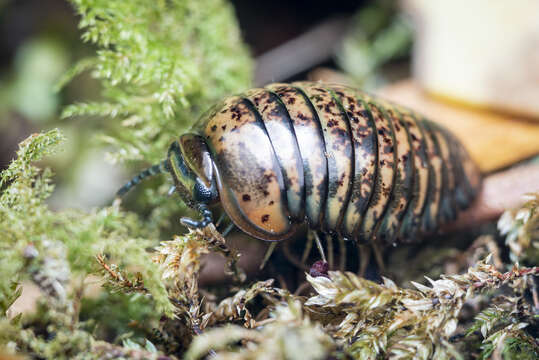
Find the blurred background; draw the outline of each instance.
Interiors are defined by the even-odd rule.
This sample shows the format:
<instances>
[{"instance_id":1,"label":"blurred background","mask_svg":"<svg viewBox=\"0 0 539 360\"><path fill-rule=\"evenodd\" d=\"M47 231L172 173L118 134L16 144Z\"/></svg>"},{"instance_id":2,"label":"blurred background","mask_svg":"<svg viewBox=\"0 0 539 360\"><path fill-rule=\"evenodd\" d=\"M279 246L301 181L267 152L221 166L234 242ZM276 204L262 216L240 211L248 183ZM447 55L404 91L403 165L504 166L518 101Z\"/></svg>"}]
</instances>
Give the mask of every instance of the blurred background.
<instances>
[{"instance_id":1,"label":"blurred background","mask_svg":"<svg viewBox=\"0 0 539 360\"><path fill-rule=\"evenodd\" d=\"M436 2L422 0L394 1L286 1L256 2L245 0L233 0L232 4L238 19L241 33L255 61L254 83L259 86L269 82L305 79L345 82L364 89L380 92L390 98L411 106L447 123L463 140L484 171L493 171L534 155L539 151L539 132L533 120L539 115L539 6L535 1L518 0L508 5L504 1ZM5 168L13 157L18 143L31 133L55 127L61 128L68 140L61 154L50 161L56 175L57 189L51 201L55 208L70 207L89 208L107 203L127 176L123 167L103 161L106 148L95 138L107 119L80 117L60 119L61 109L68 104L100 98L98 82L85 72L58 92L57 84L62 75L78 60L95 53L96 48L80 40L81 32L77 27L79 20L70 4L62 0L0 0L0 168ZM501 140L506 147L495 147ZM444 100L439 104L433 98Z\"/></svg>"}]
</instances>

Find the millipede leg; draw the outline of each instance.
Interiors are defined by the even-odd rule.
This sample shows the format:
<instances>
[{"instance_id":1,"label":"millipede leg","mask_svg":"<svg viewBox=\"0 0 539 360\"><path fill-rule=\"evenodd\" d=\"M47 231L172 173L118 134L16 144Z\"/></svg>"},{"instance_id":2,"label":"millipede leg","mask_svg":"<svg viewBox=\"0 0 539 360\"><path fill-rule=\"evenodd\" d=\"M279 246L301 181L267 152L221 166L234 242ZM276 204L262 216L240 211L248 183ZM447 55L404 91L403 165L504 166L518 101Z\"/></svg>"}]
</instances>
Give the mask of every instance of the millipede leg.
<instances>
[{"instance_id":1,"label":"millipede leg","mask_svg":"<svg viewBox=\"0 0 539 360\"><path fill-rule=\"evenodd\" d=\"M332 271L334 268L334 250L333 237L329 234L325 236L325 238L327 243L328 251L328 261L329 267Z\"/></svg>"},{"instance_id":2,"label":"millipede leg","mask_svg":"<svg viewBox=\"0 0 539 360\"><path fill-rule=\"evenodd\" d=\"M235 226L234 223L230 223L221 234L224 237L226 237Z\"/></svg>"},{"instance_id":3,"label":"millipede leg","mask_svg":"<svg viewBox=\"0 0 539 360\"><path fill-rule=\"evenodd\" d=\"M206 204L200 203L202 204L198 204L198 209L200 212L203 218L202 220L196 220L186 217L182 217L180 220L181 224L189 228L203 228L213 222L212 214L210 210L208 208Z\"/></svg>"},{"instance_id":4,"label":"millipede leg","mask_svg":"<svg viewBox=\"0 0 539 360\"><path fill-rule=\"evenodd\" d=\"M268 248L265 255L259 268L259 270L262 270L265 266L270 257L274 251L276 247L278 242L272 242L268 247Z\"/></svg>"},{"instance_id":5,"label":"millipede leg","mask_svg":"<svg viewBox=\"0 0 539 360\"><path fill-rule=\"evenodd\" d=\"M369 264L369 260L371 252L371 247L367 245L361 244L362 245L358 245L358 253L360 260L359 266L358 269L358 274L360 277L364 277L368 266Z\"/></svg>"},{"instance_id":6,"label":"millipede leg","mask_svg":"<svg viewBox=\"0 0 539 360\"><path fill-rule=\"evenodd\" d=\"M294 295L299 296L300 296L302 292L309 288L310 288L311 284L309 282L305 281L298 286L294 292Z\"/></svg>"},{"instance_id":7,"label":"millipede leg","mask_svg":"<svg viewBox=\"0 0 539 360\"><path fill-rule=\"evenodd\" d=\"M339 270L341 271L345 271L346 267L347 248L346 250L347 245L343 237L342 236L338 236L339 244L339 253L340 251L339 258Z\"/></svg>"},{"instance_id":8,"label":"millipede leg","mask_svg":"<svg viewBox=\"0 0 539 360\"><path fill-rule=\"evenodd\" d=\"M310 268L303 262L301 261L291 253L289 246L290 242L286 241L284 241L282 246L283 254L288 261L300 269L304 271L309 271Z\"/></svg>"},{"instance_id":9,"label":"millipede leg","mask_svg":"<svg viewBox=\"0 0 539 360\"><path fill-rule=\"evenodd\" d=\"M307 240L305 244L304 250L301 258L301 262L304 263L307 259L312 249L313 241L313 237L311 236L307 236Z\"/></svg>"},{"instance_id":10,"label":"millipede leg","mask_svg":"<svg viewBox=\"0 0 539 360\"><path fill-rule=\"evenodd\" d=\"M378 246L376 242L373 242L371 246L372 246L372 248L376 263L377 263L380 273L385 273L385 264L383 258L382 249Z\"/></svg>"},{"instance_id":11,"label":"millipede leg","mask_svg":"<svg viewBox=\"0 0 539 360\"><path fill-rule=\"evenodd\" d=\"M320 239L316 231L311 231L312 235L313 234L315 242L320 253L321 257L324 262L327 262L323 247L321 243Z\"/></svg>"},{"instance_id":12,"label":"millipede leg","mask_svg":"<svg viewBox=\"0 0 539 360\"><path fill-rule=\"evenodd\" d=\"M223 211L221 215L219 217L215 224L216 229L217 228L225 218L226 216L226 212Z\"/></svg>"}]
</instances>

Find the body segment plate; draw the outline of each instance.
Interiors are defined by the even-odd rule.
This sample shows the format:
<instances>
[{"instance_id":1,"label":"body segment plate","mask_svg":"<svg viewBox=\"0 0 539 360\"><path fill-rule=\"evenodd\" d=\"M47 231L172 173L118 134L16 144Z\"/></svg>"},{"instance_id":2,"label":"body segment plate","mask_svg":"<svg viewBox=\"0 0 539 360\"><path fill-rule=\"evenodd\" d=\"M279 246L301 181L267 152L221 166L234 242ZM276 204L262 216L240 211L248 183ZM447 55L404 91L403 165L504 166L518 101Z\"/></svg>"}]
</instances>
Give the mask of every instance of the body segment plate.
<instances>
[{"instance_id":1,"label":"body segment plate","mask_svg":"<svg viewBox=\"0 0 539 360\"><path fill-rule=\"evenodd\" d=\"M395 146L396 144L393 126L390 119L386 118L371 96L364 94L363 96L373 117L377 132L378 154L377 173L374 190L369 203L364 219L355 236L359 241L364 242L370 241L377 224L381 220L390 199L394 184L396 169L396 155Z\"/></svg>"},{"instance_id":2,"label":"body segment plate","mask_svg":"<svg viewBox=\"0 0 539 360\"><path fill-rule=\"evenodd\" d=\"M412 200L401 222L398 232L398 238L408 241L412 239L413 230L419 228L421 216L424 210L426 203L429 184L429 166L426 141L420 125L417 124L416 120L408 109L400 107L397 110L407 128L409 134L413 152L414 168L414 179L412 196Z\"/></svg>"},{"instance_id":3,"label":"body segment plate","mask_svg":"<svg viewBox=\"0 0 539 360\"><path fill-rule=\"evenodd\" d=\"M427 192L427 202L422 217L422 231L427 233L432 231L438 223L438 216L440 205L442 186L442 161L434 136L423 120L422 118L417 123L422 127L427 146L427 153L429 161L429 188Z\"/></svg>"},{"instance_id":4,"label":"body segment plate","mask_svg":"<svg viewBox=\"0 0 539 360\"><path fill-rule=\"evenodd\" d=\"M379 106L385 116L391 120L395 136L395 143L394 150L397 163L396 166L395 180L390 201L385 211L385 214L382 220L378 225L374 237L383 243L393 242L405 212L412 199L413 191L414 172L412 151L410 139L406 125L397 111L394 105L379 98L376 102Z\"/></svg>"},{"instance_id":5,"label":"body segment plate","mask_svg":"<svg viewBox=\"0 0 539 360\"><path fill-rule=\"evenodd\" d=\"M257 110L260 114L281 169L283 177L287 198L288 208L293 218L299 221L303 221L304 211L304 183L303 166L301 157L294 130L288 113L278 96L265 89L253 89L246 92L247 99L252 102Z\"/></svg>"},{"instance_id":6,"label":"body segment plate","mask_svg":"<svg viewBox=\"0 0 539 360\"><path fill-rule=\"evenodd\" d=\"M342 205L346 207L343 222L339 231L344 236L352 239L355 228L361 223L373 190L376 172L375 169L377 162L377 144L376 131L372 117L370 112L355 89L339 85L331 85L330 88L336 95L345 110L349 120L352 135L354 151L354 170L352 182L352 190L351 195L347 204Z\"/></svg>"},{"instance_id":7,"label":"body segment plate","mask_svg":"<svg viewBox=\"0 0 539 360\"><path fill-rule=\"evenodd\" d=\"M337 102L329 91L320 84L303 82L293 84L301 88L309 98L317 112L322 128L325 145L325 156L327 157L328 169L328 188L324 219L324 231L333 232L337 229L344 214L344 209L343 204L347 203L351 190L351 184L353 169L353 152L350 129L346 116Z\"/></svg>"},{"instance_id":8,"label":"body segment plate","mask_svg":"<svg viewBox=\"0 0 539 360\"><path fill-rule=\"evenodd\" d=\"M320 124L315 112L307 97L298 89L287 84L277 84L268 85L266 88L278 95L280 99L285 106L291 119L298 145L303 166L305 195L305 212L308 221L311 227L315 227L319 226L325 201L327 188L327 159L324 153L324 141Z\"/></svg>"},{"instance_id":9,"label":"body segment plate","mask_svg":"<svg viewBox=\"0 0 539 360\"><path fill-rule=\"evenodd\" d=\"M443 185L441 197L440 210L441 222L448 222L454 220L456 217L457 208L454 196L455 186L455 172L451 155L450 146L448 140L435 123L429 122L429 126L438 144L443 166Z\"/></svg>"},{"instance_id":10,"label":"body segment plate","mask_svg":"<svg viewBox=\"0 0 539 360\"><path fill-rule=\"evenodd\" d=\"M244 231L254 236L261 237L269 240L285 238L291 234L293 227L289 219L284 190L284 181L270 141L263 125L262 121L250 102L240 97L232 97L227 99L222 106L215 109L204 125L204 133L213 156L218 176L218 189L220 193L222 205L235 223Z\"/></svg>"}]
</instances>

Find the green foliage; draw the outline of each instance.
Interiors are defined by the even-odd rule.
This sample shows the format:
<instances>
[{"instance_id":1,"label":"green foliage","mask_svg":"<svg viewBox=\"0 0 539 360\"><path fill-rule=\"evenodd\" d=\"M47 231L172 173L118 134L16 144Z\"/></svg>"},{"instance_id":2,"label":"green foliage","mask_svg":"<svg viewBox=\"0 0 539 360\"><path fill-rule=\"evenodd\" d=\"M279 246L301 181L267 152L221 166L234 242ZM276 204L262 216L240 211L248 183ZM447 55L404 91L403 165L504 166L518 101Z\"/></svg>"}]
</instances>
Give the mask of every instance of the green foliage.
<instances>
[{"instance_id":1,"label":"green foliage","mask_svg":"<svg viewBox=\"0 0 539 360\"><path fill-rule=\"evenodd\" d=\"M19 351L46 358L96 357L119 356L148 358L148 350L156 355L155 348L137 349L128 338L122 347L99 341L99 337L127 336L127 320L147 320L154 325L157 318L178 313L178 300L169 297L181 293L169 293L160 264L153 262L147 250L158 243L158 232L177 203L170 200L145 222L135 214L120 210L118 203L88 213L75 210L53 212L46 203L54 188L51 183L52 173L49 169L41 170L32 163L54 152L63 137L57 130L31 136L21 144L17 157L0 176L0 227L4 232L0 245L3 258L0 264L0 346L10 351ZM187 1L134 1L71 0L80 18L83 40L97 46L96 56L80 60L59 82L58 90L85 70L102 85L99 100L67 106L64 117L85 115L106 118L103 139L116 147L111 159L152 162L162 159L171 140L186 130L200 114L221 97L249 86L252 70L251 60L240 38L232 7L224 0ZM82 280L101 270L109 284L117 282L109 291L136 293L129 295L97 295L103 309L117 309L116 316L98 316L96 305L83 299L86 286ZM35 283L43 297L36 317L19 317L9 309L21 294L21 285L29 282ZM232 268L237 256L223 244L220 252L226 251ZM163 197L150 195L154 205L161 205ZM188 302L194 299L183 297L182 307L193 308ZM140 336L151 331L138 331Z\"/></svg>"},{"instance_id":2,"label":"green foliage","mask_svg":"<svg viewBox=\"0 0 539 360\"><path fill-rule=\"evenodd\" d=\"M50 182L50 171L46 170L42 172L30 163L54 152L56 146L62 139L61 135L56 129L44 134L35 134L21 143L17 155L17 159L12 162L8 168L0 173L0 188L2 192L0 196L0 228L4 230L0 242L0 252L4 258L0 263L0 287L1 311L3 316L7 309L20 294L20 290L17 286L22 280L22 269L29 266L25 257L32 257L34 252L24 251L31 245L33 249L41 246L44 239L44 235L48 224L52 225L53 214L48 212L43 202L50 194L53 188Z\"/></svg>"},{"instance_id":3,"label":"green foliage","mask_svg":"<svg viewBox=\"0 0 539 360\"><path fill-rule=\"evenodd\" d=\"M386 0L373 3L362 8L354 17L349 32L343 41L341 48L337 55L337 61L340 67L361 87L365 89L376 87L388 81L381 76L380 68L391 60L406 56L410 52L412 41L412 29L408 21L400 14L397 1L391 0Z\"/></svg>"},{"instance_id":4,"label":"green foliage","mask_svg":"<svg viewBox=\"0 0 539 360\"><path fill-rule=\"evenodd\" d=\"M250 84L252 69L251 61L241 40L231 6L225 0L202 0L198 1L180 0L167 1L121 0L71 0L81 18L79 27L83 29L82 40L95 44L98 48L96 57L82 60L60 81L60 85L65 84L82 71L90 70L93 77L101 82L103 101L82 103L68 106L63 113L64 117L86 115L113 118L104 140L118 149L111 155L113 160L143 160L152 164L162 159L170 140L183 132L214 102L225 95L242 90Z\"/></svg>"},{"instance_id":5,"label":"green foliage","mask_svg":"<svg viewBox=\"0 0 539 360\"><path fill-rule=\"evenodd\" d=\"M539 192L524 195L525 202L521 207L505 211L498 221L498 227L502 235L506 235L506 243L511 251L510 255L512 260L533 264L539 263Z\"/></svg>"},{"instance_id":6,"label":"green foliage","mask_svg":"<svg viewBox=\"0 0 539 360\"><path fill-rule=\"evenodd\" d=\"M485 360L494 358L508 360L531 360L539 358L539 345L536 341L538 340L521 330L528 325L524 323L519 323L515 324L512 324L492 334L489 338L485 339L481 347L482 351L478 359Z\"/></svg>"},{"instance_id":7,"label":"green foliage","mask_svg":"<svg viewBox=\"0 0 539 360\"><path fill-rule=\"evenodd\" d=\"M507 297L503 296L492 300L492 305L479 313L475 318L475 322L467 329L467 336L472 336L479 332L482 338L480 359L490 359L495 351L497 354L496 358L511 359L534 359L539 357L539 345L530 334L525 331L528 326L537 326L537 318L533 315L534 310L530 305L526 303L522 296L512 297Z\"/></svg>"},{"instance_id":8,"label":"green foliage","mask_svg":"<svg viewBox=\"0 0 539 360\"><path fill-rule=\"evenodd\" d=\"M120 292L101 291L95 296L83 298L81 302L81 312L80 322L86 322L85 326L96 338L109 340L116 342L118 336L123 337L128 337L136 341L143 342L144 338L151 336L151 330L157 326L157 322L159 318L159 314L154 311L152 298L138 294L134 296Z\"/></svg>"},{"instance_id":9,"label":"green foliage","mask_svg":"<svg viewBox=\"0 0 539 360\"><path fill-rule=\"evenodd\" d=\"M4 229L0 242L0 248L3 258L0 264L0 281L2 312L1 316L5 317L7 308L20 294L20 290L16 285L24 281L34 281L53 306L50 311L72 307L73 297L68 288L70 278L83 278L97 270L96 253L104 253L123 266L136 267L145 279L145 285L153 300L152 304L160 314L171 314L172 306L169 301L164 287L160 280L159 271L144 249L153 243L146 238L146 233L137 216L119 210L117 205L86 213L76 211L52 212L45 202L52 192L51 171L47 169L42 171L31 163L54 152L62 137L57 129L45 133L33 135L21 143L16 159L0 175L2 190L0 197L0 228ZM17 341L38 353L52 351L47 342L27 329ZM74 339L67 334L65 339Z\"/></svg>"}]
</instances>

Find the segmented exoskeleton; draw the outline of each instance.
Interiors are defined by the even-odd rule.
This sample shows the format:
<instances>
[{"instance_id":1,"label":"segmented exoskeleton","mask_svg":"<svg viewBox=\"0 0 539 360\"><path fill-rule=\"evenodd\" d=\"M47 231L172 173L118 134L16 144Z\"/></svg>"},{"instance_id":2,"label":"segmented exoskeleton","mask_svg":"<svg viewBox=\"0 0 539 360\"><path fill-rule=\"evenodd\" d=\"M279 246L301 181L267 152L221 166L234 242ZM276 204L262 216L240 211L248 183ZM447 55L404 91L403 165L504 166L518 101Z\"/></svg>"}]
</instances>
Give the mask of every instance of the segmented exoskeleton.
<instances>
[{"instance_id":1,"label":"segmented exoskeleton","mask_svg":"<svg viewBox=\"0 0 539 360\"><path fill-rule=\"evenodd\" d=\"M208 205L218 202L235 225L243 231L259 239L275 241L286 239L294 234L299 224L307 222L311 228L361 242L375 241L392 244L397 239L410 239L434 230L442 224L455 219L459 210L466 208L477 194L481 181L480 174L463 147L453 135L439 125L425 119L413 111L343 85L300 82L289 84L273 84L227 98L204 114L189 132L172 143L166 161L134 179L118 192L122 195L145 176L160 171L170 172L181 197L187 204L200 210L204 220L182 219L185 225L193 227L207 226L212 220Z\"/></svg>"}]
</instances>

